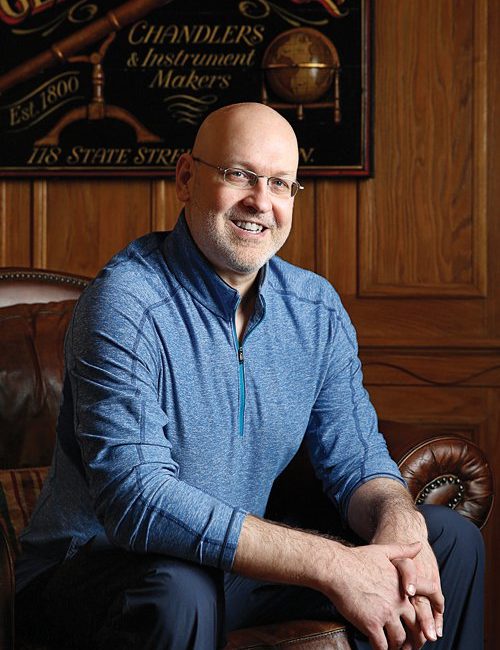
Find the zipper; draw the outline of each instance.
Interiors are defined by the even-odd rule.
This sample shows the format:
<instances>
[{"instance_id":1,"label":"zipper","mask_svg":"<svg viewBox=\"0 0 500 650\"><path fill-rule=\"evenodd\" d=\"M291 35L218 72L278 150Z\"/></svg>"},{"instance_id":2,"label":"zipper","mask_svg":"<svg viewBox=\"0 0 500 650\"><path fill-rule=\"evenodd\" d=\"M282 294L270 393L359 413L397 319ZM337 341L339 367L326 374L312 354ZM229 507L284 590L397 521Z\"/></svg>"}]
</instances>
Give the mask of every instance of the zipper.
<instances>
[{"instance_id":1,"label":"zipper","mask_svg":"<svg viewBox=\"0 0 500 650\"><path fill-rule=\"evenodd\" d=\"M244 420L245 412L246 392L245 388L244 365L244 360L243 347L240 343L238 350L239 372L240 397L239 414L239 433L242 437L244 433Z\"/></svg>"},{"instance_id":2,"label":"zipper","mask_svg":"<svg viewBox=\"0 0 500 650\"><path fill-rule=\"evenodd\" d=\"M238 421L238 428L240 437L244 435L244 422L245 414L246 396L245 377L244 360L243 341L240 343L236 330L235 316L234 314L232 323L233 327L233 333L235 348L237 352L239 379L239 398ZM247 339L249 335L259 324L263 318L263 314L256 323L255 322L248 328L243 337L243 340Z\"/></svg>"},{"instance_id":3,"label":"zipper","mask_svg":"<svg viewBox=\"0 0 500 650\"><path fill-rule=\"evenodd\" d=\"M246 396L244 370L244 360L243 345L239 343L234 320L233 321L233 332L236 350L237 349L239 382L239 398L238 421L239 424L238 429L240 437L244 435L244 420Z\"/></svg>"}]
</instances>

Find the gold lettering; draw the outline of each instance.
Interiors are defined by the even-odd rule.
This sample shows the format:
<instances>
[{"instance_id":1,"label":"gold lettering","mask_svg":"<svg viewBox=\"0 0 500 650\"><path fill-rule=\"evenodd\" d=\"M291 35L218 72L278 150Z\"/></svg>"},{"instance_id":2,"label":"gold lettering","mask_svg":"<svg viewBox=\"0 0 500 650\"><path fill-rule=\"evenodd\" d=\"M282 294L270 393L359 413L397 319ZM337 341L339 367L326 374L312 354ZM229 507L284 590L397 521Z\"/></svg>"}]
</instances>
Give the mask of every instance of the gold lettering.
<instances>
[{"instance_id":1,"label":"gold lettering","mask_svg":"<svg viewBox=\"0 0 500 650\"><path fill-rule=\"evenodd\" d=\"M28 0L13 0L12 5L9 0L0 0L0 18L5 22L9 24L17 24L23 21L29 13L30 6Z\"/></svg>"},{"instance_id":2,"label":"gold lettering","mask_svg":"<svg viewBox=\"0 0 500 650\"><path fill-rule=\"evenodd\" d=\"M177 162L178 158L187 150L176 148L172 149L168 148L153 148L145 146L141 146L137 152L133 160L134 165L141 165L170 166L174 166Z\"/></svg>"},{"instance_id":3,"label":"gold lettering","mask_svg":"<svg viewBox=\"0 0 500 650\"><path fill-rule=\"evenodd\" d=\"M128 42L133 45L143 45L152 44L156 45L173 44L208 44L212 45L221 44L226 45L243 43L250 46L263 42L265 28L262 24L254 25L211 25L207 24L181 25L172 24L166 25L150 25L147 20L137 22L131 27L128 34Z\"/></svg>"},{"instance_id":4,"label":"gold lettering","mask_svg":"<svg viewBox=\"0 0 500 650\"><path fill-rule=\"evenodd\" d=\"M51 8L56 4L67 1L65 0L0 0L0 19L9 24L17 24L25 20L30 14L34 15Z\"/></svg>"},{"instance_id":5,"label":"gold lettering","mask_svg":"<svg viewBox=\"0 0 500 650\"><path fill-rule=\"evenodd\" d=\"M231 75L198 75L195 70L191 70L188 74L175 74L173 69L166 71L159 69L149 85L150 88L179 89L186 89L194 91L203 89L224 88L228 88Z\"/></svg>"},{"instance_id":6,"label":"gold lettering","mask_svg":"<svg viewBox=\"0 0 500 650\"><path fill-rule=\"evenodd\" d=\"M136 30L144 30L147 25L147 21L139 21L133 25L129 31L128 36L128 42L133 45L139 45L143 43L143 38L142 34L135 39Z\"/></svg>"},{"instance_id":7,"label":"gold lettering","mask_svg":"<svg viewBox=\"0 0 500 650\"><path fill-rule=\"evenodd\" d=\"M254 26L248 25L242 25L239 32L237 37L235 43L238 44L242 41L247 45L252 46L263 42L264 38L265 29L264 25L258 24Z\"/></svg>"},{"instance_id":8,"label":"gold lettering","mask_svg":"<svg viewBox=\"0 0 500 650\"><path fill-rule=\"evenodd\" d=\"M36 14L49 8L55 4L55 0L32 0L32 14Z\"/></svg>"},{"instance_id":9,"label":"gold lettering","mask_svg":"<svg viewBox=\"0 0 500 650\"><path fill-rule=\"evenodd\" d=\"M159 28L158 29L154 40L152 41L156 44L163 44L166 40L170 43L178 42L177 41L179 29L176 25L172 25L164 26L164 25Z\"/></svg>"},{"instance_id":10,"label":"gold lettering","mask_svg":"<svg viewBox=\"0 0 500 650\"><path fill-rule=\"evenodd\" d=\"M81 146L74 146L67 157L66 162L71 165L79 164L86 165L125 165L129 163L128 157L133 151L129 148L109 148L103 147L93 148L89 148Z\"/></svg>"},{"instance_id":11,"label":"gold lettering","mask_svg":"<svg viewBox=\"0 0 500 650\"><path fill-rule=\"evenodd\" d=\"M61 151L62 151L60 147L34 147L31 155L27 161L27 165L52 165L58 162Z\"/></svg>"},{"instance_id":12,"label":"gold lettering","mask_svg":"<svg viewBox=\"0 0 500 650\"><path fill-rule=\"evenodd\" d=\"M299 148L300 158L306 163L315 161L313 156L314 152L314 148L312 147L311 147L306 150L305 148L301 147Z\"/></svg>"}]
</instances>

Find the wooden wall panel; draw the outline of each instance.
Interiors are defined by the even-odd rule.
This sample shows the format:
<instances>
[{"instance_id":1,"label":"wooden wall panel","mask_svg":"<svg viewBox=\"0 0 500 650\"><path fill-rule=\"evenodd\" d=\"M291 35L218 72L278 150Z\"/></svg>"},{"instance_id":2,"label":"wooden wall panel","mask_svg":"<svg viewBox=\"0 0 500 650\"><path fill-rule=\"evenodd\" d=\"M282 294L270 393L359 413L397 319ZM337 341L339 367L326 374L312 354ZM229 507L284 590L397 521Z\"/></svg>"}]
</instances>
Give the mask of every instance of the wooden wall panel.
<instances>
[{"instance_id":1,"label":"wooden wall panel","mask_svg":"<svg viewBox=\"0 0 500 650\"><path fill-rule=\"evenodd\" d=\"M423 0L404 2L394 0L377 3L377 19L376 46L378 61L387 63L376 66L377 98L375 136L375 160L376 180L360 185L360 210L367 226L360 231L360 295L369 295L484 296L486 285L485 194L486 147L486 55L487 3L481 0L471 3L467 0Z\"/></svg>"},{"instance_id":2,"label":"wooden wall panel","mask_svg":"<svg viewBox=\"0 0 500 650\"><path fill-rule=\"evenodd\" d=\"M405 345L418 345L422 340L438 344L450 340L459 339L472 345L487 335L488 305L485 301L457 299L449 300L428 300L411 298L399 299L359 299L347 295L344 302L349 309L351 316L359 331L360 340L366 344L375 344L381 341L389 346L390 342Z\"/></svg>"},{"instance_id":3,"label":"wooden wall panel","mask_svg":"<svg viewBox=\"0 0 500 650\"><path fill-rule=\"evenodd\" d=\"M316 268L315 231L315 200L314 183L306 183L304 191L301 191L295 201L294 216L292 230L290 235L285 245L279 253L283 258L292 263L315 272Z\"/></svg>"},{"instance_id":4,"label":"wooden wall panel","mask_svg":"<svg viewBox=\"0 0 500 650\"><path fill-rule=\"evenodd\" d=\"M350 262L357 259L357 211L358 207L357 190L357 184L351 180L338 180L334 182L326 180L317 180L316 185L316 239L318 266L318 273L326 277L334 285L341 295L355 295L357 290L357 279L356 266Z\"/></svg>"},{"instance_id":5,"label":"wooden wall panel","mask_svg":"<svg viewBox=\"0 0 500 650\"><path fill-rule=\"evenodd\" d=\"M0 182L0 266L31 266L31 255L31 198L29 181L15 181L5 180Z\"/></svg>"},{"instance_id":6,"label":"wooden wall panel","mask_svg":"<svg viewBox=\"0 0 500 650\"><path fill-rule=\"evenodd\" d=\"M488 128L487 132L488 146L488 155L487 178L488 195L487 210L489 219L488 226L489 261L488 268L488 291L489 295L488 306L489 330L490 336L500 337L500 266L498 258L500 249L500 129L500 77L497 63L500 59L500 2L489 2L487 41L489 49L488 62Z\"/></svg>"},{"instance_id":7,"label":"wooden wall panel","mask_svg":"<svg viewBox=\"0 0 500 650\"><path fill-rule=\"evenodd\" d=\"M167 180L159 180L153 181L152 188L152 230L165 231L172 230L174 227L182 207L182 205L177 198L175 188L175 182L171 179Z\"/></svg>"},{"instance_id":8,"label":"wooden wall panel","mask_svg":"<svg viewBox=\"0 0 500 650\"><path fill-rule=\"evenodd\" d=\"M361 347L365 382L371 386L395 385L400 386L427 386L439 388L453 387L500 387L500 348L475 349L453 348L448 349L432 348L386 348L378 349Z\"/></svg>"},{"instance_id":9,"label":"wooden wall panel","mask_svg":"<svg viewBox=\"0 0 500 650\"><path fill-rule=\"evenodd\" d=\"M152 224L152 203L150 182L129 178L126 182L103 180L66 179L54 181L39 180L34 183L34 263L35 267L63 270L85 275L95 275L101 266L116 252L133 239L151 230Z\"/></svg>"}]
</instances>

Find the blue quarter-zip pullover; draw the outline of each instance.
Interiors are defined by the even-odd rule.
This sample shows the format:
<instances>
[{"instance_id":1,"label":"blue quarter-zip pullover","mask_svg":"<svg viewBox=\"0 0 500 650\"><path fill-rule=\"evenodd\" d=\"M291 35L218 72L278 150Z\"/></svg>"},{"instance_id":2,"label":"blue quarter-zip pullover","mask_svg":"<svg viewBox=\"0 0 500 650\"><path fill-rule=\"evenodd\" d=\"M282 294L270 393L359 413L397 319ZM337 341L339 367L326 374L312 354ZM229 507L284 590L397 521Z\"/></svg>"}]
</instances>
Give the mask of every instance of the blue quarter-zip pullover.
<instances>
[{"instance_id":1,"label":"blue quarter-zip pullover","mask_svg":"<svg viewBox=\"0 0 500 650\"><path fill-rule=\"evenodd\" d=\"M57 428L57 441L51 470L30 523L22 538L24 552L17 568L19 590L40 571L68 557L95 535L119 547L142 553L162 553L230 570L245 513L263 516L274 479L285 468L305 438L314 465L328 495L345 516L351 494L366 480L381 476L403 481L377 428L377 417L364 389L354 330L336 292L326 280L274 257L260 272L256 306L242 342L236 340L234 320L240 294L221 280L196 247L182 215L172 233L154 233L136 240L111 260L81 296L66 337L63 400Z\"/></svg>"}]
</instances>

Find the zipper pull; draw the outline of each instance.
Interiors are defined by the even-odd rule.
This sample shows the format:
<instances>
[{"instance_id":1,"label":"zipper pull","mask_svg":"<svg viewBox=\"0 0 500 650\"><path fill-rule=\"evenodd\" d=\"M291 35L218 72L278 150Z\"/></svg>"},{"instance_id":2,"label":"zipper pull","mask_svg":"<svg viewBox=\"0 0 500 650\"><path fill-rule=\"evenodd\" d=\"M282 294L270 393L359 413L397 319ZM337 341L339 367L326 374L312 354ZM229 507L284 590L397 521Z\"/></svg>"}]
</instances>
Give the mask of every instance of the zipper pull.
<instances>
[{"instance_id":1,"label":"zipper pull","mask_svg":"<svg viewBox=\"0 0 500 650\"><path fill-rule=\"evenodd\" d=\"M238 359L240 364L243 364L244 361L243 348L240 344L238 351Z\"/></svg>"}]
</instances>

